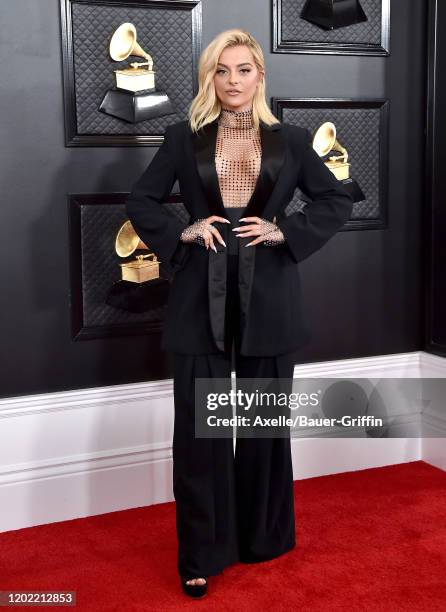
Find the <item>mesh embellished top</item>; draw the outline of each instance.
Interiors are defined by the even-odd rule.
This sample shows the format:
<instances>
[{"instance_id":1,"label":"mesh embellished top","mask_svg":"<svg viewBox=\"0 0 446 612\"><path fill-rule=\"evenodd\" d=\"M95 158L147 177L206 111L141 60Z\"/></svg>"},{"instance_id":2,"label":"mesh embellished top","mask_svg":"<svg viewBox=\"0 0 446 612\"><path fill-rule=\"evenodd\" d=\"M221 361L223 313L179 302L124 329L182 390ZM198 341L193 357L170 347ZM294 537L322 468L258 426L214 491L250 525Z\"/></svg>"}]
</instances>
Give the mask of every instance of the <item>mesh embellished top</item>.
<instances>
[{"instance_id":1,"label":"mesh embellished top","mask_svg":"<svg viewBox=\"0 0 446 612\"><path fill-rule=\"evenodd\" d=\"M260 171L261 157L261 147L260 130L253 127L252 118L252 109L237 111L222 108L218 121L218 127L216 143L215 162L223 202L225 207L243 207L247 205L255 188L256 181Z\"/></svg>"}]
</instances>

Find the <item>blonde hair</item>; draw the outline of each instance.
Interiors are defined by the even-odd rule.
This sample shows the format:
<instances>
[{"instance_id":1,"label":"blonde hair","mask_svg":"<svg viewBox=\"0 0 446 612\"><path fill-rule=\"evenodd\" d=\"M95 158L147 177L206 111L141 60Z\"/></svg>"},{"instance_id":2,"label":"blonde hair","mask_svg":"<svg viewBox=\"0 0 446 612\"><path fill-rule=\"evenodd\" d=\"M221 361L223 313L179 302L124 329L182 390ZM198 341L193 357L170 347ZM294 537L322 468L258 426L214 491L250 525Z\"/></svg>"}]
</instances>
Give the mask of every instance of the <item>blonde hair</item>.
<instances>
[{"instance_id":1,"label":"blonde hair","mask_svg":"<svg viewBox=\"0 0 446 612\"><path fill-rule=\"evenodd\" d=\"M221 112L221 103L216 94L214 83L214 77L220 55L225 48L240 45L246 45L251 51L258 70L264 72L265 68L263 52L259 44L249 32L238 28L234 28L222 32L211 41L201 54L198 67L198 81L199 89L189 108L188 117L191 130L195 132L205 125L215 120ZM261 121L268 125L281 123L273 114L267 104L265 97L265 81L263 77L257 86L252 103L253 125L257 129Z\"/></svg>"}]
</instances>

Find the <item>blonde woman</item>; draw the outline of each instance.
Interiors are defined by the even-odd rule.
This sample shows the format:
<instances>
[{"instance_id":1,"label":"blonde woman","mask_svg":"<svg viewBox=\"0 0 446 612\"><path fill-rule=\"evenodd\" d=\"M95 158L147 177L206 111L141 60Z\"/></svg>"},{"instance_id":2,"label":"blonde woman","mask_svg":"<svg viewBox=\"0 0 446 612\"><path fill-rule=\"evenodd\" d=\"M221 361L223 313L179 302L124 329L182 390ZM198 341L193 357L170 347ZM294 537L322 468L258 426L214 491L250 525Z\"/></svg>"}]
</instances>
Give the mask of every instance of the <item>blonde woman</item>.
<instances>
[{"instance_id":1,"label":"blonde woman","mask_svg":"<svg viewBox=\"0 0 446 612\"><path fill-rule=\"evenodd\" d=\"M311 335L302 318L298 264L325 244L348 221L352 208L352 199L314 150L309 129L281 122L272 114L265 100L265 66L262 48L250 33L239 28L221 32L202 52L199 64L199 90L190 107L188 119L166 127L164 142L139 180L135 183L126 204L127 214L139 236L174 273L170 291L161 347L173 353L175 418L173 442L173 476L178 544L178 569L184 593L199 598L208 593L208 578L235 562L253 563L276 558L295 547L293 477L289 434L282 437L237 437L234 457L232 437L197 437L195 430L195 378L230 378L232 368L240 378L293 378L295 350L308 343ZM186 224L162 206L177 179L189 220ZM298 186L310 199L304 209L286 216L284 212Z\"/></svg>"}]
</instances>

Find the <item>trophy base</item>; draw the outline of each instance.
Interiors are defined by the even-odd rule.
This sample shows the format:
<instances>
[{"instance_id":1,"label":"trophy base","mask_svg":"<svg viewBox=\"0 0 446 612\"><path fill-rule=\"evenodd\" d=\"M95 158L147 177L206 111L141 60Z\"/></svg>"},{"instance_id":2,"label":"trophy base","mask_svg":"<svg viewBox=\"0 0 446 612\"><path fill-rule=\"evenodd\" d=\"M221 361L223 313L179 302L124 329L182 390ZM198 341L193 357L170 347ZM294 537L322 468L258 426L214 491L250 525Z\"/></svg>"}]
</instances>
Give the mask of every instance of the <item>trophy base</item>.
<instances>
[{"instance_id":1,"label":"trophy base","mask_svg":"<svg viewBox=\"0 0 446 612\"><path fill-rule=\"evenodd\" d=\"M355 203L365 200L366 198L362 190L356 180L352 178L347 178L339 181L343 186L348 193L352 196L354 204ZM310 203L313 201L302 193L300 199L305 202Z\"/></svg>"},{"instance_id":2,"label":"trophy base","mask_svg":"<svg viewBox=\"0 0 446 612\"><path fill-rule=\"evenodd\" d=\"M368 20L358 0L307 0L307 1L300 15L301 18L327 30L332 30L356 24Z\"/></svg>"},{"instance_id":3,"label":"trophy base","mask_svg":"<svg viewBox=\"0 0 446 612\"><path fill-rule=\"evenodd\" d=\"M124 280L116 281L110 289L105 300L106 304L125 311L136 313L146 312L157 309L166 305L168 298L170 286L168 280L161 278L157 278L140 284Z\"/></svg>"},{"instance_id":4,"label":"trophy base","mask_svg":"<svg viewBox=\"0 0 446 612\"><path fill-rule=\"evenodd\" d=\"M118 118L133 124L149 119L175 113L175 111L167 94L153 89L136 92L132 92L114 87L106 92L98 110L104 113Z\"/></svg>"}]
</instances>

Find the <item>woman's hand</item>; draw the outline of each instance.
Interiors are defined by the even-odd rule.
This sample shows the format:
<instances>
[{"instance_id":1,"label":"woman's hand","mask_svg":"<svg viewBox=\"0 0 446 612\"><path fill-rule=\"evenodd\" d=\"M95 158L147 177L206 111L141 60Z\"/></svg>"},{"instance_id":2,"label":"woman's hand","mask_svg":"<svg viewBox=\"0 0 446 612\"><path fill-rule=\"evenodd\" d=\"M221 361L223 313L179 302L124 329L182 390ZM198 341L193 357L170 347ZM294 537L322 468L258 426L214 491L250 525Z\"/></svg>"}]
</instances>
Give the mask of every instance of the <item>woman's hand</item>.
<instances>
[{"instance_id":1,"label":"woman's hand","mask_svg":"<svg viewBox=\"0 0 446 612\"><path fill-rule=\"evenodd\" d=\"M206 249L212 248L216 253L217 251L214 242L214 236L222 245L226 247L226 245L218 230L210 224L216 221L220 221L230 223L228 219L215 215L213 215L207 218L201 218L183 230L180 238L182 242L189 243L196 242L202 246L206 246Z\"/></svg>"},{"instance_id":2,"label":"woman's hand","mask_svg":"<svg viewBox=\"0 0 446 612\"><path fill-rule=\"evenodd\" d=\"M252 217L239 218L239 222L252 222L252 224L234 228L232 231L238 231L237 236L245 237L250 236L258 236L254 240L244 246L249 246L258 244L262 242L268 246L273 246L285 242L285 238L281 230L275 223L259 217L254 216Z\"/></svg>"}]
</instances>

